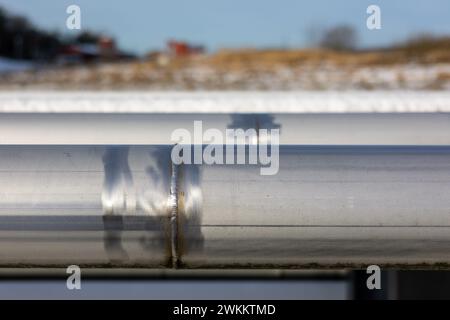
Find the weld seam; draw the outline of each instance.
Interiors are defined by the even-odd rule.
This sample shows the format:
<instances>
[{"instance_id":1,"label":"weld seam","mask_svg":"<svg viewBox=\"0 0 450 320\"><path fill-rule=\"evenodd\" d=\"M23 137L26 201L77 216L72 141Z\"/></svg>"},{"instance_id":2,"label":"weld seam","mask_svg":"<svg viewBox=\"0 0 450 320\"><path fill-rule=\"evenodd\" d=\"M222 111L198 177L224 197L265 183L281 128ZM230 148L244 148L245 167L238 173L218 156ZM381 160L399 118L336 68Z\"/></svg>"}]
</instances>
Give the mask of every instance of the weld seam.
<instances>
[{"instance_id":1,"label":"weld seam","mask_svg":"<svg viewBox=\"0 0 450 320\"><path fill-rule=\"evenodd\" d=\"M172 268L177 268L179 259L178 252L178 185L178 165L171 163L171 168L170 191L170 226L171 230L170 234L171 256L171 260Z\"/></svg>"}]
</instances>

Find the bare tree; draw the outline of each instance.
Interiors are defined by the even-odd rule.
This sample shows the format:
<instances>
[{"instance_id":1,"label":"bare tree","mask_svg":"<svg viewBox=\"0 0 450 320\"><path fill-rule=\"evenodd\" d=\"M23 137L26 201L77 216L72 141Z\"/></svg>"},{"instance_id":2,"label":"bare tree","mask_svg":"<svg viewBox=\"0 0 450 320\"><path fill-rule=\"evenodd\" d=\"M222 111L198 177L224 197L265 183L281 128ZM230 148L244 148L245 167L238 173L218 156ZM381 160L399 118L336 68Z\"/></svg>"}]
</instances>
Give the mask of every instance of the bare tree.
<instances>
[{"instance_id":1,"label":"bare tree","mask_svg":"<svg viewBox=\"0 0 450 320\"><path fill-rule=\"evenodd\" d=\"M334 50L346 51L347 50L355 50L357 43L357 34L354 28L350 26L346 25L342 25L340 26L334 27L330 29L325 32L320 43L321 47Z\"/></svg>"},{"instance_id":2,"label":"bare tree","mask_svg":"<svg viewBox=\"0 0 450 320\"><path fill-rule=\"evenodd\" d=\"M308 46L316 48L321 46L321 43L324 32L324 27L320 25L316 24L310 24L304 31L304 38Z\"/></svg>"}]
</instances>

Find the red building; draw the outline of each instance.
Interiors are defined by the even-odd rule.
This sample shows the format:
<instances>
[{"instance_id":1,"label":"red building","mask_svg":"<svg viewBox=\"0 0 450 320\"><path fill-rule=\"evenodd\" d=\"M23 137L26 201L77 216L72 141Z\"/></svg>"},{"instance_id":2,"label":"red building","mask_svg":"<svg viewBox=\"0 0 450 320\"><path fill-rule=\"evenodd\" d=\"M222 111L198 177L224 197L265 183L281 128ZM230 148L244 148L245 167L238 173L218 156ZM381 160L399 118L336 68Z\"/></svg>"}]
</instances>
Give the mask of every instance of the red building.
<instances>
[{"instance_id":1,"label":"red building","mask_svg":"<svg viewBox=\"0 0 450 320\"><path fill-rule=\"evenodd\" d=\"M204 53L204 47L190 44L186 42L180 41L170 40L172 41L168 41L167 46L170 54L177 57L187 56L191 55Z\"/></svg>"}]
</instances>

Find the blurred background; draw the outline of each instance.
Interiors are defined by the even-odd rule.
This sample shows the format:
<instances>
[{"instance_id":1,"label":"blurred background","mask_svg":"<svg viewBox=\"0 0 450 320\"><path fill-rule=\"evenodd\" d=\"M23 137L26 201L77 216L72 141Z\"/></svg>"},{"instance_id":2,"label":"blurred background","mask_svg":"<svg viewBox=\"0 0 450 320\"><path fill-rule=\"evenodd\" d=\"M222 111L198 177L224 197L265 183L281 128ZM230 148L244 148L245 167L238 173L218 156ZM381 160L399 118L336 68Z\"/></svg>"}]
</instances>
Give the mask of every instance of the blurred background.
<instances>
[{"instance_id":1,"label":"blurred background","mask_svg":"<svg viewBox=\"0 0 450 320\"><path fill-rule=\"evenodd\" d=\"M349 0L344 2L318 0L313 2L292 0L270 1L263 0L233 1L130 0L126 2L99 0L58 1L0 0L0 89L49 89L94 90L108 89L121 90L371 90L379 89L444 90L450 89L450 2L446 0L435 0L432 5L427 0L395 1L378 0L374 1ZM381 7L381 30L369 30L366 25L367 8L371 3ZM81 9L81 30L70 30L66 27L67 7L76 3Z\"/></svg>"}]
</instances>

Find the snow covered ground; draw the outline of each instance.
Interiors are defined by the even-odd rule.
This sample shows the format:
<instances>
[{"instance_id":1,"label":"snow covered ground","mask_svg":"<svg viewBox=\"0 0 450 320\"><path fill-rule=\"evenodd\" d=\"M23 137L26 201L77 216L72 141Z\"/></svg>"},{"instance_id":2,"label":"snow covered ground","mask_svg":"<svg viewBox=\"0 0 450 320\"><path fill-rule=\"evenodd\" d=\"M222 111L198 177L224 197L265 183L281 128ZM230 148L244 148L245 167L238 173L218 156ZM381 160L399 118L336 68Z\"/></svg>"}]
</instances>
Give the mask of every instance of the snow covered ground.
<instances>
[{"instance_id":1,"label":"snow covered ground","mask_svg":"<svg viewBox=\"0 0 450 320\"><path fill-rule=\"evenodd\" d=\"M154 92L133 91L121 92L106 91L94 92L76 92L34 91L0 92L0 112L17 112L34 113L45 112L70 113L74 112L89 113L349 113L397 113L450 112L450 91L359 91L275 91L271 92L263 91L204 91L194 92L186 91L168 92L164 91Z\"/></svg>"},{"instance_id":2,"label":"snow covered ground","mask_svg":"<svg viewBox=\"0 0 450 320\"><path fill-rule=\"evenodd\" d=\"M270 68L256 67L246 67L231 69L193 62L187 65L179 67L157 67L145 62L132 62L130 63L108 63L96 65L46 69L18 72L0 76L0 90L22 89L91 90L149 90L153 91L164 90L189 90L193 91L202 90L260 90L271 91L282 90L287 91L312 90L450 90L450 64L446 63L428 64L408 63L388 65L338 65L327 63L316 65L304 63L292 66L276 66Z\"/></svg>"}]
</instances>

